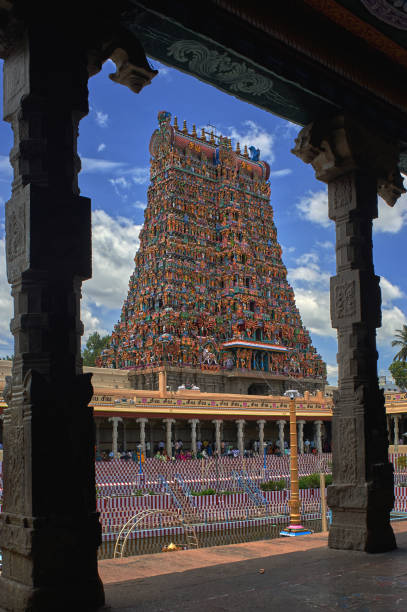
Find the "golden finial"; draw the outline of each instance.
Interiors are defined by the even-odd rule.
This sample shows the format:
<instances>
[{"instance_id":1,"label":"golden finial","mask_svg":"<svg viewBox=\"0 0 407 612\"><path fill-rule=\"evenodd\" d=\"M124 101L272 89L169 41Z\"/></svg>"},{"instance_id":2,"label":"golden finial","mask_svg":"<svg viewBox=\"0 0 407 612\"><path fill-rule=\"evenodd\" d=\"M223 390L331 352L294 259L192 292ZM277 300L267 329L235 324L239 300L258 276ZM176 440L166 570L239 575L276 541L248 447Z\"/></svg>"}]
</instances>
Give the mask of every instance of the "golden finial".
<instances>
[{"instance_id":1,"label":"golden finial","mask_svg":"<svg viewBox=\"0 0 407 612\"><path fill-rule=\"evenodd\" d=\"M197 138L196 126L195 123L192 127L192 136L195 138Z\"/></svg>"},{"instance_id":2,"label":"golden finial","mask_svg":"<svg viewBox=\"0 0 407 612\"><path fill-rule=\"evenodd\" d=\"M232 150L233 149L232 145L232 141L230 137L228 140L228 146L229 150Z\"/></svg>"},{"instance_id":3,"label":"golden finial","mask_svg":"<svg viewBox=\"0 0 407 612\"><path fill-rule=\"evenodd\" d=\"M247 145L245 145L244 148L244 154L243 154L245 158L249 158L248 150L247 149Z\"/></svg>"},{"instance_id":4,"label":"golden finial","mask_svg":"<svg viewBox=\"0 0 407 612\"><path fill-rule=\"evenodd\" d=\"M214 133L212 129L210 136L210 144L216 144L215 141Z\"/></svg>"},{"instance_id":5,"label":"golden finial","mask_svg":"<svg viewBox=\"0 0 407 612\"><path fill-rule=\"evenodd\" d=\"M240 147L240 143L238 141L236 145L236 150L235 152L240 155L241 153Z\"/></svg>"},{"instance_id":6,"label":"golden finial","mask_svg":"<svg viewBox=\"0 0 407 612\"><path fill-rule=\"evenodd\" d=\"M182 132L186 134L188 133L187 124L186 120L184 120L183 123L183 127Z\"/></svg>"},{"instance_id":7,"label":"golden finial","mask_svg":"<svg viewBox=\"0 0 407 612\"><path fill-rule=\"evenodd\" d=\"M178 122L177 117L178 116L174 116L174 123L173 125L174 129L179 130Z\"/></svg>"},{"instance_id":8,"label":"golden finial","mask_svg":"<svg viewBox=\"0 0 407 612\"><path fill-rule=\"evenodd\" d=\"M204 128L202 128L201 133L201 140L206 140L206 138Z\"/></svg>"}]
</instances>

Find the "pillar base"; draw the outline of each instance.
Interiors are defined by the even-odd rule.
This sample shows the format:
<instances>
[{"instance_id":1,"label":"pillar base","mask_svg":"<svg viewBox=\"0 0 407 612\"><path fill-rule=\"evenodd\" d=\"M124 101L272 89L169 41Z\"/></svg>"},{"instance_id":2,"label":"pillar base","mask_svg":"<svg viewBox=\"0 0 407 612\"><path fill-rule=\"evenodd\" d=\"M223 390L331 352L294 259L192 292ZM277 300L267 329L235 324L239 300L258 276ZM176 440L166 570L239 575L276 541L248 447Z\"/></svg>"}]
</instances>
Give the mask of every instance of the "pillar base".
<instances>
[{"instance_id":1,"label":"pillar base","mask_svg":"<svg viewBox=\"0 0 407 612\"><path fill-rule=\"evenodd\" d=\"M355 485L348 485L334 484L328 487L328 504L332 511L332 522L329 533L328 544L330 548L353 550L358 550L373 553L387 552L397 548L395 537L390 522L390 513L394 503L394 499L391 464L384 464L382 472L382 480L379 487L375 488L367 484Z\"/></svg>"},{"instance_id":2,"label":"pillar base","mask_svg":"<svg viewBox=\"0 0 407 612\"><path fill-rule=\"evenodd\" d=\"M304 535L309 535L313 533L312 531L306 528L305 528L301 525L289 525L288 527L284 529L280 532L280 536L288 537L292 537Z\"/></svg>"},{"instance_id":3,"label":"pillar base","mask_svg":"<svg viewBox=\"0 0 407 612\"><path fill-rule=\"evenodd\" d=\"M397 548L395 537L389 519L388 524L383 527L384 521L377 518L368 520L366 512L344 512L333 511L333 522L329 530L328 547L336 549L355 550L373 553L377 553L388 552ZM371 523L370 527L367 523Z\"/></svg>"},{"instance_id":4,"label":"pillar base","mask_svg":"<svg viewBox=\"0 0 407 612\"><path fill-rule=\"evenodd\" d=\"M53 612L57 610L62 612L81 611L91 612L99 610L105 603L103 585L100 578L78 582L68 582L46 587L37 588L0 576L0 612ZM7 606L11 602L12 607Z\"/></svg>"}]
</instances>

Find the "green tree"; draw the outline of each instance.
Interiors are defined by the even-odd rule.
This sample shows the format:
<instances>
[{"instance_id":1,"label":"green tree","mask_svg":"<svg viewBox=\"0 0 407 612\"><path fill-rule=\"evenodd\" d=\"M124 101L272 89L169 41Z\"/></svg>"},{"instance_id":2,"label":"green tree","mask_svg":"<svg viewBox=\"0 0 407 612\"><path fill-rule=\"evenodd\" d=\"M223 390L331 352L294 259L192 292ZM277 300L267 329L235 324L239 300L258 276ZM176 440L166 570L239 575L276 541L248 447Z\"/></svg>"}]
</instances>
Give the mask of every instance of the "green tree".
<instances>
[{"instance_id":1,"label":"green tree","mask_svg":"<svg viewBox=\"0 0 407 612\"><path fill-rule=\"evenodd\" d=\"M407 362L407 325L403 325L402 329L396 330L395 338L392 342L392 346L401 346L400 350L394 357L393 361L398 361Z\"/></svg>"},{"instance_id":2,"label":"green tree","mask_svg":"<svg viewBox=\"0 0 407 612\"><path fill-rule=\"evenodd\" d=\"M406 391L407 389L407 363L403 361L394 361L388 368L392 375L397 386L399 386L401 390Z\"/></svg>"},{"instance_id":3,"label":"green tree","mask_svg":"<svg viewBox=\"0 0 407 612\"><path fill-rule=\"evenodd\" d=\"M82 352L83 362L84 366L95 366L95 362L97 358L100 354L102 350L108 346L110 340L110 336L108 335L101 337L98 332L94 332L94 333L90 335L88 339L85 347Z\"/></svg>"}]
</instances>

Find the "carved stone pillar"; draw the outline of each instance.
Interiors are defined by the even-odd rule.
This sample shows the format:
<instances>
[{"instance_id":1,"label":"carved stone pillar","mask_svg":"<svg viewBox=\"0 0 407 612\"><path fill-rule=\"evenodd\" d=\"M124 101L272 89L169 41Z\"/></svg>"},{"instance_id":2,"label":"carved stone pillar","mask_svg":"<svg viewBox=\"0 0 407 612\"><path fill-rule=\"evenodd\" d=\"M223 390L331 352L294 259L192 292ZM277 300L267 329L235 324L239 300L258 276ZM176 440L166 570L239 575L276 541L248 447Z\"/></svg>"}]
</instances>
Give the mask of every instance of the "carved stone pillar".
<instances>
[{"instance_id":1,"label":"carved stone pillar","mask_svg":"<svg viewBox=\"0 0 407 612\"><path fill-rule=\"evenodd\" d=\"M223 422L224 421L220 419L216 419L212 421L215 426L215 450L219 457L221 453L221 426Z\"/></svg>"},{"instance_id":2,"label":"carved stone pillar","mask_svg":"<svg viewBox=\"0 0 407 612\"><path fill-rule=\"evenodd\" d=\"M257 420L257 422L259 429L259 453L262 458L264 454L264 428L266 421L261 419L262 420Z\"/></svg>"},{"instance_id":3,"label":"carved stone pillar","mask_svg":"<svg viewBox=\"0 0 407 612\"><path fill-rule=\"evenodd\" d=\"M306 421L304 420L299 420L297 421L298 429L298 452L301 454L305 453L304 452L304 442L303 438L304 426Z\"/></svg>"},{"instance_id":4,"label":"carved stone pillar","mask_svg":"<svg viewBox=\"0 0 407 612\"><path fill-rule=\"evenodd\" d=\"M95 433L92 409L88 406L93 392L90 374L83 375L80 342L83 326L80 320L81 282L91 277L91 235L90 200L79 196L77 177L80 165L77 149L78 124L88 111L87 77L98 72L106 59L111 56L118 68L112 79L138 92L154 76L138 41L120 26L120 7L109 10L109 21L97 11L81 9L80 3L74 0L66 5L39 4L34 10L24 1L17 10L12 3L3 6L0 28L0 55L4 59L4 119L12 124L14 143L10 157L14 172L11 198L6 207L6 241L7 273L14 300L14 314L11 324L14 341L14 357L4 435L4 485L3 512L0 518L0 545L3 555L3 567L0 579L0 610L45 612L61 609L95 609L104 604L103 587L97 572L97 549L101 539L96 503L94 464ZM56 461L50 457L49 448L56 435L62 452Z\"/></svg>"},{"instance_id":5,"label":"carved stone pillar","mask_svg":"<svg viewBox=\"0 0 407 612\"><path fill-rule=\"evenodd\" d=\"M349 117L339 116L309 125L299 133L293 152L306 162L313 165L317 178L328 184L328 202L329 216L336 224L337 275L331 279L331 320L338 334L339 391L334 395L333 428L333 484L328 490L328 503L334 515L329 535L329 547L380 552L393 549L396 545L389 518L394 499L392 466L388 460L388 449L383 392L378 388L377 369L376 329L381 323L379 278L374 274L372 250L372 221L377 215L377 192L392 206L404 190L397 165L399 157L398 145L379 135L379 126L373 126L371 131Z\"/></svg>"},{"instance_id":6,"label":"carved stone pillar","mask_svg":"<svg viewBox=\"0 0 407 612\"><path fill-rule=\"evenodd\" d=\"M280 452L284 455L285 446L284 443L284 432L285 420L278 420L277 423L279 427L279 442Z\"/></svg>"},{"instance_id":7,"label":"carved stone pillar","mask_svg":"<svg viewBox=\"0 0 407 612\"><path fill-rule=\"evenodd\" d=\"M197 452L197 426L199 423L199 419L191 419L188 421L191 425L191 449L192 453L196 456Z\"/></svg>"},{"instance_id":8,"label":"carved stone pillar","mask_svg":"<svg viewBox=\"0 0 407 612\"><path fill-rule=\"evenodd\" d=\"M112 423L112 451L115 459L116 457L117 459L118 451L118 426L119 422L123 422L122 418L120 417L109 417L108 421Z\"/></svg>"},{"instance_id":9,"label":"carved stone pillar","mask_svg":"<svg viewBox=\"0 0 407 612\"><path fill-rule=\"evenodd\" d=\"M322 421L318 420L319 421L314 421L315 431L315 440L316 446L318 453L322 453L322 433L321 431Z\"/></svg>"},{"instance_id":10,"label":"carved stone pillar","mask_svg":"<svg viewBox=\"0 0 407 612\"><path fill-rule=\"evenodd\" d=\"M399 438L399 420L400 416L398 415L393 415L393 422L394 430L393 428L394 438L394 448L395 452L398 452Z\"/></svg>"},{"instance_id":11,"label":"carved stone pillar","mask_svg":"<svg viewBox=\"0 0 407 612\"><path fill-rule=\"evenodd\" d=\"M174 424L176 420L172 419L163 419L163 421L166 425L166 447L167 453L169 457L172 457L172 424Z\"/></svg>"},{"instance_id":12,"label":"carved stone pillar","mask_svg":"<svg viewBox=\"0 0 407 612\"><path fill-rule=\"evenodd\" d=\"M146 458L146 443L145 426L148 422L148 418L138 418L136 422L140 424L140 443L142 452Z\"/></svg>"},{"instance_id":13,"label":"carved stone pillar","mask_svg":"<svg viewBox=\"0 0 407 612\"><path fill-rule=\"evenodd\" d=\"M241 456L243 456L244 452L244 428L245 420L241 419L235 421L237 426L237 447L239 451Z\"/></svg>"},{"instance_id":14,"label":"carved stone pillar","mask_svg":"<svg viewBox=\"0 0 407 612\"><path fill-rule=\"evenodd\" d=\"M104 602L103 587L97 573L97 551L101 534L96 507L94 468L95 433L92 408L87 407L93 393L90 374L83 374L80 347L83 326L80 320L81 282L91 276L91 232L90 199L79 196L77 177L80 164L76 149L79 120L88 113L86 56L77 39L38 21L16 44L4 63L4 119L12 124L14 143L10 156L14 172L11 198L6 205L6 241L7 273L14 300L14 315L10 325L14 340L12 381L5 419L3 472L4 478L3 512L0 518L0 545L3 555L3 570L0 580L0 610L57 610L61 603L95 608ZM56 460L48 452L56 435L61 452Z\"/></svg>"}]
</instances>

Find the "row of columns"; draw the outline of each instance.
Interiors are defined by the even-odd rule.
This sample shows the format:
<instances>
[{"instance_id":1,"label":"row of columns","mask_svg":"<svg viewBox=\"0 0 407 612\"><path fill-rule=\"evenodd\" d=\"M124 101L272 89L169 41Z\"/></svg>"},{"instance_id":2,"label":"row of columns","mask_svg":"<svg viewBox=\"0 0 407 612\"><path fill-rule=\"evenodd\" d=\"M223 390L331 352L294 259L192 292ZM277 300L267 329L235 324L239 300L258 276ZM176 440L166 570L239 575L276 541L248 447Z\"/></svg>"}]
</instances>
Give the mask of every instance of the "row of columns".
<instances>
[{"instance_id":1,"label":"row of columns","mask_svg":"<svg viewBox=\"0 0 407 612\"><path fill-rule=\"evenodd\" d=\"M125 420L121 417L109 417L109 420L112 424L112 451L116 455L118 451L118 428L120 422L123 427L123 450L126 450L126 427ZM172 455L172 426L176 421L170 418L162 419L166 426L166 448L168 455ZM243 418L235 421L237 428L237 447L242 455L244 451L244 426L246 422ZM191 450L195 455L197 451L197 426L201 420L198 419L191 419L187 421L191 426ZM221 427L224 420L216 419L211 422L215 425L215 452L221 454ZM147 418L143 417L136 420L140 425L140 444L142 452L146 455L146 440L145 427L148 422ZM314 421L316 433L316 447L319 453L322 453L322 421ZM302 454L304 447L304 438L303 434L304 430L305 420L298 420L298 449ZM282 451L284 448L285 442L284 429L286 422L285 420L278 420L277 422L279 429L279 446ZM259 437L259 448L264 449L264 427L267 421L262 419L257 421ZM96 444L99 449L100 443L99 430L100 426L99 421L96 424ZM396 431L396 420L395 422L395 433Z\"/></svg>"}]
</instances>

